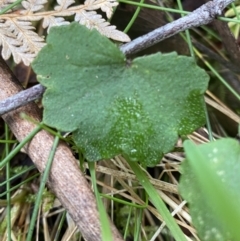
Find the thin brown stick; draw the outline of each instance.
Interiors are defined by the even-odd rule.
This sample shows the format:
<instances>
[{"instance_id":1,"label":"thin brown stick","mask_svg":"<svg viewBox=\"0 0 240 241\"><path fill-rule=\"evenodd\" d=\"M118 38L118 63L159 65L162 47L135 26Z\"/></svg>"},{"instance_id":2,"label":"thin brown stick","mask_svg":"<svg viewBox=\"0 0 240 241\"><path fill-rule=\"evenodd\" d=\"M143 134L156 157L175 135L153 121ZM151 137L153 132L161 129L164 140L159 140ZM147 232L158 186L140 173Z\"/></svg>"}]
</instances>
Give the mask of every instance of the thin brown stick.
<instances>
[{"instance_id":1,"label":"thin brown stick","mask_svg":"<svg viewBox=\"0 0 240 241\"><path fill-rule=\"evenodd\" d=\"M49 177L48 184L77 225L84 238L89 241L101 241L101 228L95 198L84 175L79 169L76 159L74 158L70 149L65 143L60 143L55 154ZM41 118L40 110L34 102L1 116L8 125L18 140L21 141L32 131L36 128L36 125L20 117L20 113L24 113L35 120L40 122ZM38 169L41 173L44 171L53 142L53 136L42 129L24 148ZM14 76L2 58L0 58L0 101L20 92L22 88L18 81ZM123 240L115 227L111 223L111 228L113 235L113 239L118 241Z\"/></svg>"},{"instance_id":2,"label":"thin brown stick","mask_svg":"<svg viewBox=\"0 0 240 241\"><path fill-rule=\"evenodd\" d=\"M137 38L130 42L120 47L120 50L126 55L130 55L136 53L153 45L178 33L194 27L199 27L197 26L205 25L211 22L218 16L222 14L222 12L227 5L235 1L233 0L213 0L204 4L200 7L191 13L179 19L169 23L147 34Z\"/></svg>"}]
</instances>

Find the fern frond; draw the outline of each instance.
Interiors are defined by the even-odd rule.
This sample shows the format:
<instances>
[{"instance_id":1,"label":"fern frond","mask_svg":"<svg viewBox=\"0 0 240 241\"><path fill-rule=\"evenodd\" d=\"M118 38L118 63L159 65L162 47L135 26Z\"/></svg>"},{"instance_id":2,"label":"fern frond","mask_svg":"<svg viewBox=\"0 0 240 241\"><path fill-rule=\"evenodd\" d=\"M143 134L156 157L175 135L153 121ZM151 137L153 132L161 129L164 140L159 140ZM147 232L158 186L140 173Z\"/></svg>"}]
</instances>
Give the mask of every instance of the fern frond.
<instances>
[{"instance_id":1,"label":"fern frond","mask_svg":"<svg viewBox=\"0 0 240 241\"><path fill-rule=\"evenodd\" d=\"M9 19L0 25L0 34L2 46L2 55L4 59L8 59L12 55L16 63L23 61L25 65L29 65L39 51L45 44L44 39L40 37L33 31L34 29L30 22L23 21L19 21L16 19Z\"/></svg>"},{"instance_id":2,"label":"fern frond","mask_svg":"<svg viewBox=\"0 0 240 241\"><path fill-rule=\"evenodd\" d=\"M123 32L116 30L116 26L111 26L106 20L102 18L102 16L98 14L94 11L88 11L82 10L75 15L75 21L79 22L80 24L84 25L90 29L96 28L94 29L96 29L102 34L108 37L109 38L123 42L128 42L129 40L128 36L121 33ZM128 37L126 38L125 36L126 36Z\"/></svg>"},{"instance_id":3,"label":"fern frond","mask_svg":"<svg viewBox=\"0 0 240 241\"><path fill-rule=\"evenodd\" d=\"M59 5L54 8L55 10L61 12L61 11L66 9L71 5L75 3L73 0L57 0L57 2Z\"/></svg>"},{"instance_id":4,"label":"fern frond","mask_svg":"<svg viewBox=\"0 0 240 241\"><path fill-rule=\"evenodd\" d=\"M22 61L28 66L40 50L45 45L44 38L39 36L35 31L35 29L32 25L32 21L37 21L42 20L42 24L43 28L47 28L48 33L51 27L69 24L69 22L63 17L70 16L74 16L74 20L91 29L95 28L102 34L117 41L126 42L130 41L129 37L123 32L116 30L116 26L111 26L101 15L96 13L94 10L100 9L105 12L108 18L110 18L113 12L113 8L119 3L115 0L86 0L84 4L80 5L74 6L75 0L57 0L57 4L52 11L44 11L44 5L48 0L25 0L21 3L23 7L20 11L7 13L7 14L0 15L0 43L2 46L2 55L4 59L8 59L12 55L15 62L18 63ZM0 0L0 8L14 2L14 0Z\"/></svg>"},{"instance_id":5,"label":"fern frond","mask_svg":"<svg viewBox=\"0 0 240 241\"><path fill-rule=\"evenodd\" d=\"M113 12L113 8L117 6L118 4L119 3L114 0L86 0L84 4L86 7L85 11L86 10L90 10L89 11L100 9L104 12L106 13L108 19L109 18L111 17Z\"/></svg>"},{"instance_id":6,"label":"fern frond","mask_svg":"<svg viewBox=\"0 0 240 241\"><path fill-rule=\"evenodd\" d=\"M26 10L21 11L21 14L28 14L29 12L32 13L36 12L44 8L44 4L48 2L45 0L29 0L27 1L22 1L21 3L22 5Z\"/></svg>"},{"instance_id":7,"label":"fern frond","mask_svg":"<svg viewBox=\"0 0 240 241\"><path fill-rule=\"evenodd\" d=\"M47 28L47 32L49 33L50 28L56 26L66 25L70 23L67 21L65 21L65 19L61 17L47 16L46 17L45 16L42 24L43 28Z\"/></svg>"}]
</instances>

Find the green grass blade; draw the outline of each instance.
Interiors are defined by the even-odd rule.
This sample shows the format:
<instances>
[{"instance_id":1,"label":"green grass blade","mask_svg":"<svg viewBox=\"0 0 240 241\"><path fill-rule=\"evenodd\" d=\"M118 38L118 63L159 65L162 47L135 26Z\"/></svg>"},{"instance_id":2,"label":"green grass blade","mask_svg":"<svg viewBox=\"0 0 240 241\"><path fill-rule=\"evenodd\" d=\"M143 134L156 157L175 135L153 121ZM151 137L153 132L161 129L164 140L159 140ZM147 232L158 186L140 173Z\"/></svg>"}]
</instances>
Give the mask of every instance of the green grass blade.
<instances>
[{"instance_id":1,"label":"green grass blade","mask_svg":"<svg viewBox=\"0 0 240 241\"><path fill-rule=\"evenodd\" d=\"M183 233L172 216L171 215L169 211L166 207L164 203L158 193L149 181L149 180L145 173L144 173L136 162L128 161L128 163L134 172L137 178L140 182L149 196L152 202L163 218L163 219L166 223L167 226L170 230L173 236L176 240L177 241L186 241L186 239Z\"/></svg>"},{"instance_id":2,"label":"green grass blade","mask_svg":"<svg viewBox=\"0 0 240 241\"><path fill-rule=\"evenodd\" d=\"M41 201L42 196L48 177L52 163L54 156L59 142L59 138L57 135L54 140L54 142L51 151L49 155L48 161L44 172L42 178L39 190L33 212L32 216L28 233L27 237L27 241L29 241L33 240L32 237L33 232L35 224L36 219L37 217L38 211Z\"/></svg>"},{"instance_id":3,"label":"green grass blade","mask_svg":"<svg viewBox=\"0 0 240 241\"><path fill-rule=\"evenodd\" d=\"M11 187L10 184L10 161L8 161L6 167L6 181L7 201L7 240L10 241L11 241L11 207L11 195L10 191L9 191ZM7 125L5 123L5 139L8 140L9 138L9 130ZM6 156L8 156L9 152L9 143L7 143L6 142L5 147Z\"/></svg>"},{"instance_id":4,"label":"green grass blade","mask_svg":"<svg viewBox=\"0 0 240 241\"><path fill-rule=\"evenodd\" d=\"M103 204L99 193L97 188L95 170L95 166L94 168L95 163L93 162L88 162L90 174L91 174L91 179L95 195L99 212L100 222L101 224L102 240L106 240L111 241L113 240L111 231L108 217L105 209Z\"/></svg>"},{"instance_id":5,"label":"green grass blade","mask_svg":"<svg viewBox=\"0 0 240 241\"><path fill-rule=\"evenodd\" d=\"M0 161L0 169L8 162L20 151L23 146L31 140L42 128L39 124L30 134L21 141L21 143L19 143L17 147L12 151L7 156L1 163Z\"/></svg>"}]
</instances>

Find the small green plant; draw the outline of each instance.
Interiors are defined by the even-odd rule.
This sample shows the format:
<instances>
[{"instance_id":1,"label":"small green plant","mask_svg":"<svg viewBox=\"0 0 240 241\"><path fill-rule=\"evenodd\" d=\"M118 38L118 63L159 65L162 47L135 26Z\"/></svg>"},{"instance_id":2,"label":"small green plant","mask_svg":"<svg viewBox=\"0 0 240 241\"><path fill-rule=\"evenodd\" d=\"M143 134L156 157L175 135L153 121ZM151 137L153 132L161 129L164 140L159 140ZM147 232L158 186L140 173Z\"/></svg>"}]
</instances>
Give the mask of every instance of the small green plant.
<instances>
[{"instance_id":1,"label":"small green plant","mask_svg":"<svg viewBox=\"0 0 240 241\"><path fill-rule=\"evenodd\" d=\"M187 135L204 124L205 120L203 95L207 88L208 80L208 75L196 65L191 57L179 56L175 53L167 54L156 54L135 59L128 62L117 46L101 35L96 31L89 31L86 27L73 24L53 29L47 39L47 43L31 66L37 74L39 82L48 88L43 97L45 123L62 131L73 131L73 139L89 161L95 161L121 154L127 155L133 161L139 161L145 166L153 166L157 164L164 154L173 149L178 137L182 135ZM59 40L62 35L66 36Z\"/></svg>"},{"instance_id":2,"label":"small green plant","mask_svg":"<svg viewBox=\"0 0 240 241\"><path fill-rule=\"evenodd\" d=\"M95 31L90 31L76 23L71 25L53 29L48 36L46 45L32 64L40 82L48 88L43 96L44 112L44 123L63 131L73 131L73 138L78 147L89 161L95 161L121 154L127 159L147 192L150 196L155 197L152 201L160 212L164 215L166 223L173 232L177 240L186 240L169 214L164 204L142 171L131 161L140 161L145 166L152 166L158 163L163 154L173 149L179 135L186 135L202 125L205 119L203 104L203 94L207 87L208 77L204 71L199 68L190 57L178 56L174 53L165 55L161 54L138 58L129 62L125 60L124 56L115 45ZM65 38L59 39L64 34ZM192 82L193 78L198 81ZM177 90L174 86L178 86Z\"/></svg>"}]
</instances>

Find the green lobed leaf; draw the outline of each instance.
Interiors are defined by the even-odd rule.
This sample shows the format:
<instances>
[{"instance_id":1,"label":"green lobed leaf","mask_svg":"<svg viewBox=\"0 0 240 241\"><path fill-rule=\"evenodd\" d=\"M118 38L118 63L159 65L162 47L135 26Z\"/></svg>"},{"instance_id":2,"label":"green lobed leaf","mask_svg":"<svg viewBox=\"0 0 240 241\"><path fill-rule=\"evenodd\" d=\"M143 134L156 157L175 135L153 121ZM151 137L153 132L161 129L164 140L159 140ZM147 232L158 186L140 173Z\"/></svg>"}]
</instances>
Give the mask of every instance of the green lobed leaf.
<instances>
[{"instance_id":1,"label":"green lobed leaf","mask_svg":"<svg viewBox=\"0 0 240 241\"><path fill-rule=\"evenodd\" d=\"M215 241L238 240L240 239L239 231L240 213L239 205L240 201L240 195L239 190L240 184L240 178L239 174L240 170L240 149L239 142L229 138L224 139L198 146L193 145L188 141L183 144L186 152L187 158L182 165L182 174L179 187L181 195L189 202L191 217L202 241Z\"/></svg>"},{"instance_id":2,"label":"green lobed leaf","mask_svg":"<svg viewBox=\"0 0 240 241\"><path fill-rule=\"evenodd\" d=\"M144 165L152 166L159 162L163 154L169 151L173 148L178 136L190 133L205 122L203 107L203 94L207 88L208 80L207 74L195 64L192 58L184 56L179 56L175 53L165 54L158 53L153 55L137 58L132 61L126 60L116 45L106 38L102 36L95 30L91 31L76 23L65 26L53 28L47 38L47 45L42 49L32 65L40 83L47 87L43 98L44 112L44 123L63 131L74 131L74 139L76 143L90 161L94 161L105 158L109 158L122 153L126 154L133 160L140 160Z\"/></svg>"}]
</instances>

